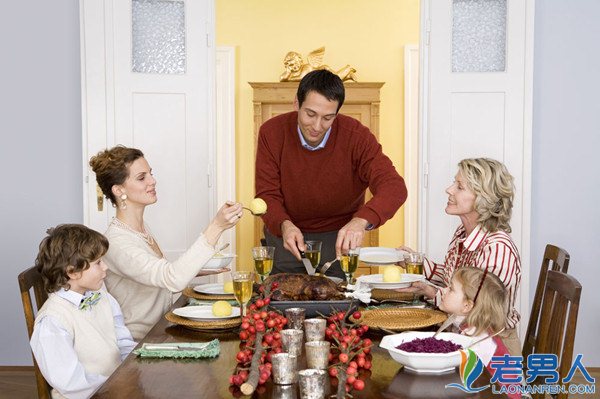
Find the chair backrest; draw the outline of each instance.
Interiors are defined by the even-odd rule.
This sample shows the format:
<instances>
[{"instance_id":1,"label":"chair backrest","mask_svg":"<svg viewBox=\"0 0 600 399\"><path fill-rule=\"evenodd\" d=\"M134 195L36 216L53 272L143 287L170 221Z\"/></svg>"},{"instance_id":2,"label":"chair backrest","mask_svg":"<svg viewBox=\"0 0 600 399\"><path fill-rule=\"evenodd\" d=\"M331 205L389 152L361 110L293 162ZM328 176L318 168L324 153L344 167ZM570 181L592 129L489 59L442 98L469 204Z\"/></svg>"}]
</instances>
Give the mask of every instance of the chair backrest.
<instances>
[{"instance_id":1,"label":"chair backrest","mask_svg":"<svg viewBox=\"0 0 600 399\"><path fill-rule=\"evenodd\" d=\"M543 334L538 334L534 348L534 353L547 354L555 354L558 358L558 371L561 382L567 376L572 364L573 351L582 286L574 277L562 272L550 270L547 274L545 288L541 310L539 327ZM566 392L557 395L557 399L568 399L568 387ZM538 395L532 395L534 399L542 398L546 395L542 393Z\"/></svg>"},{"instance_id":2,"label":"chair backrest","mask_svg":"<svg viewBox=\"0 0 600 399\"><path fill-rule=\"evenodd\" d=\"M35 318L33 302L30 292L33 290L35 298L36 311L40 309L48 297L47 293L44 291L42 276L35 267L32 267L19 274L18 278L29 338L31 338L33 331ZM51 387L44 378L40 370L34 357L33 357L38 395L40 399L46 399L50 398Z\"/></svg>"},{"instance_id":3,"label":"chair backrest","mask_svg":"<svg viewBox=\"0 0 600 399\"><path fill-rule=\"evenodd\" d=\"M567 273L570 259L569 253L563 249L553 245L548 244L545 249L534 298L522 351L525 360L529 354L534 353L534 347L539 329L538 327L542 300L544 292L548 270L559 271L563 273Z\"/></svg>"}]
</instances>

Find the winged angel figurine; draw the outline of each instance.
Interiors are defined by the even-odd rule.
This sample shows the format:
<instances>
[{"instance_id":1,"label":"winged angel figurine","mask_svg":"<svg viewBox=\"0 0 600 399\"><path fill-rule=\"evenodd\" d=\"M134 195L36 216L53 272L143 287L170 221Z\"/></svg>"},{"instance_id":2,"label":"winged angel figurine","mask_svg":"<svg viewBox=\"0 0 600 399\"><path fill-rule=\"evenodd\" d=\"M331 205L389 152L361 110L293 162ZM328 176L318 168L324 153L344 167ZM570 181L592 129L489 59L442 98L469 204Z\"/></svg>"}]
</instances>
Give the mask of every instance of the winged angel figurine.
<instances>
[{"instance_id":1,"label":"winged angel figurine","mask_svg":"<svg viewBox=\"0 0 600 399\"><path fill-rule=\"evenodd\" d=\"M333 70L328 66L323 64L323 59L325 51L325 47L321 47L308 54L307 59L308 63L304 63L302 56L298 53L293 51L287 53L284 59L284 64L285 70L280 77L280 82L291 81L300 81L305 75L314 70L326 69L336 74L344 81L356 81L355 68L348 65L338 71Z\"/></svg>"}]
</instances>

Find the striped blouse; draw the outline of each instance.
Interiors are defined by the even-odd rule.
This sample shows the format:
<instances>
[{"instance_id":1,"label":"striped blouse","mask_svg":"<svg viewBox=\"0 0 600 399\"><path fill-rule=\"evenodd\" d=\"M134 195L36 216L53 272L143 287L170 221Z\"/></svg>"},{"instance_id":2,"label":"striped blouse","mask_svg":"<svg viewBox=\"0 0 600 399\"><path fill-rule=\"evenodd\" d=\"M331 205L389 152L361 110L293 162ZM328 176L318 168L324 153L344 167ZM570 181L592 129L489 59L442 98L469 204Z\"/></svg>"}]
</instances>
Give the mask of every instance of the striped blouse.
<instances>
[{"instance_id":1,"label":"striped blouse","mask_svg":"<svg viewBox=\"0 0 600 399\"><path fill-rule=\"evenodd\" d=\"M520 285L521 271L520 257L517 248L508 234L502 230L492 233L488 232L478 225L467 237L465 227L461 224L457 229L450 244L443 264L435 263L425 258L424 271L428 279L446 286L450 284L451 277L456 269L463 266L471 266L486 269L498 276L505 286L508 292L508 309L507 328L514 328L520 319L520 315L515 308L516 295Z\"/></svg>"}]
</instances>

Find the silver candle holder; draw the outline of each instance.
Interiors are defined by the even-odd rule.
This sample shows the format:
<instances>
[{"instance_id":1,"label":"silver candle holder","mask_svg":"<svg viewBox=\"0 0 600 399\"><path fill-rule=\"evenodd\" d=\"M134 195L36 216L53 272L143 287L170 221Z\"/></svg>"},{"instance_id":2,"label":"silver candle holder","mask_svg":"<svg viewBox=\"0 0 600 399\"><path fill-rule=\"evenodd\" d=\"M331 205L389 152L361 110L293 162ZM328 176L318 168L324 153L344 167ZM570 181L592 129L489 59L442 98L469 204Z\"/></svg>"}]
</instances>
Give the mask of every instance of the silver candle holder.
<instances>
[{"instance_id":1,"label":"silver candle holder","mask_svg":"<svg viewBox=\"0 0 600 399\"><path fill-rule=\"evenodd\" d=\"M330 346L330 342L326 341L311 341L305 343L307 366L311 369L317 369L326 370L328 366L329 360Z\"/></svg>"},{"instance_id":2,"label":"silver candle holder","mask_svg":"<svg viewBox=\"0 0 600 399\"><path fill-rule=\"evenodd\" d=\"M283 385L287 385L296 383L298 379L297 361L297 357L285 352L281 352L271 356L273 380L275 384Z\"/></svg>"},{"instance_id":3,"label":"silver candle holder","mask_svg":"<svg viewBox=\"0 0 600 399\"><path fill-rule=\"evenodd\" d=\"M274 385L272 392L272 399L296 399L298 398L296 385Z\"/></svg>"},{"instance_id":4,"label":"silver candle holder","mask_svg":"<svg viewBox=\"0 0 600 399\"><path fill-rule=\"evenodd\" d=\"M299 379L300 395L301 399L325 399L326 379L326 370L306 369L299 372Z\"/></svg>"},{"instance_id":5,"label":"silver candle holder","mask_svg":"<svg viewBox=\"0 0 600 399\"><path fill-rule=\"evenodd\" d=\"M285 310L285 315L288 321L287 325L289 329L303 329L303 324L305 317L305 308L289 308Z\"/></svg>"},{"instance_id":6,"label":"silver candle holder","mask_svg":"<svg viewBox=\"0 0 600 399\"><path fill-rule=\"evenodd\" d=\"M296 356L300 356L302 352L303 334L303 330L299 329L289 329L280 331L281 337L283 350L291 355Z\"/></svg>"},{"instance_id":7,"label":"silver candle holder","mask_svg":"<svg viewBox=\"0 0 600 399\"><path fill-rule=\"evenodd\" d=\"M304 328L307 342L314 341L323 341L325 336L326 324L326 320L321 318L312 318L304 320Z\"/></svg>"}]
</instances>

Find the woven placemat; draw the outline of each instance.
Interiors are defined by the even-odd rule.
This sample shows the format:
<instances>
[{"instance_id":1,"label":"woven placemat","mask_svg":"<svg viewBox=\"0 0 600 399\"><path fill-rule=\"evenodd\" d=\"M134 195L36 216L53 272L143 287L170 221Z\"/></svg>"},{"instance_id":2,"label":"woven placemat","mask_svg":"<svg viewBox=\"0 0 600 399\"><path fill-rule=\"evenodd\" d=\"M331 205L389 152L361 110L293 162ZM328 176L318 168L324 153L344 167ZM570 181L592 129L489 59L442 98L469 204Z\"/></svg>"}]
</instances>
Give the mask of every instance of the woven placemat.
<instances>
[{"instance_id":1,"label":"woven placemat","mask_svg":"<svg viewBox=\"0 0 600 399\"><path fill-rule=\"evenodd\" d=\"M408 308L379 308L381 309L366 310L362 312L362 316L360 322L372 328L396 331L414 330L431 326L443 322L447 317L446 313L439 311L430 309Z\"/></svg>"},{"instance_id":2,"label":"woven placemat","mask_svg":"<svg viewBox=\"0 0 600 399\"><path fill-rule=\"evenodd\" d=\"M177 315L171 312L169 312L165 315L165 319L171 322L185 327L190 329L203 331L206 330L221 330L235 328L241 324L241 317L227 319L207 321L197 321L184 318Z\"/></svg>"},{"instance_id":3,"label":"woven placemat","mask_svg":"<svg viewBox=\"0 0 600 399\"><path fill-rule=\"evenodd\" d=\"M235 296L232 294L226 294L222 295L216 294L217 295L207 294L202 294L194 291L193 287L186 287L182 293L187 297L202 300L235 300Z\"/></svg>"},{"instance_id":4,"label":"woven placemat","mask_svg":"<svg viewBox=\"0 0 600 399\"><path fill-rule=\"evenodd\" d=\"M379 301L384 300L391 299L395 300L412 301L414 298L415 294L407 292L398 292L393 290L383 289L371 289L371 298Z\"/></svg>"}]
</instances>

